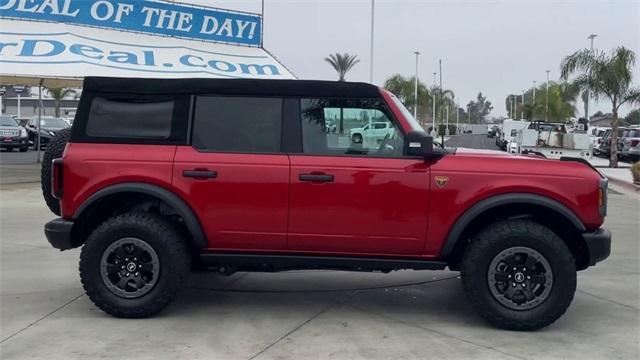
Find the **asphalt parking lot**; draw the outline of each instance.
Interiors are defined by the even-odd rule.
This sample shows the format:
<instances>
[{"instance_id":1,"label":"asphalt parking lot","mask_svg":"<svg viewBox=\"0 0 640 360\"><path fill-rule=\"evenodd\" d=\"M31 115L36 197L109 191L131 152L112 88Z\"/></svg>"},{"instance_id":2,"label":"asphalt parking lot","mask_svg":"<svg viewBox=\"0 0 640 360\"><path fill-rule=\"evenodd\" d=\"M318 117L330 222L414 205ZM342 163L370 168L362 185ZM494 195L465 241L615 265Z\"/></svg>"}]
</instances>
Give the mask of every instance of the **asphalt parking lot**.
<instances>
[{"instance_id":1,"label":"asphalt parking lot","mask_svg":"<svg viewBox=\"0 0 640 360\"><path fill-rule=\"evenodd\" d=\"M614 238L611 258L578 274L578 290L571 306L562 318L550 327L531 333L511 332L494 329L479 318L467 302L457 273L440 271L404 271L382 274L323 271L296 271L281 273L238 273L228 277L207 273L194 273L187 288L173 304L155 318L139 320L116 319L104 314L91 303L81 288L77 268L79 249L61 252L51 248L43 236L42 225L53 217L42 200L35 167L26 165L9 165L6 156L19 154L3 153L0 175L3 179L0 191L0 359L87 359L104 358L157 359L403 359L510 359L539 359L554 358L577 359L636 359L640 357L640 201L637 196L613 189L610 194L609 213L605 226L612 230Z\"/></svg>"}]
</instances>

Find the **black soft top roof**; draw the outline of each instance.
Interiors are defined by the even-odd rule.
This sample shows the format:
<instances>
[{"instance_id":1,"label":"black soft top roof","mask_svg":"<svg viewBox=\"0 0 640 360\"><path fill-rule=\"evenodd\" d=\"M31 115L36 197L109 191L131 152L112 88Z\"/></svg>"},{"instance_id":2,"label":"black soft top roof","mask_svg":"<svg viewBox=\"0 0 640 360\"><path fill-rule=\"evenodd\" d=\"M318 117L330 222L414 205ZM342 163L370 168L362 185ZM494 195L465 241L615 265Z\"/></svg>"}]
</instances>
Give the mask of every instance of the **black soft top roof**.
<instances>
[{"instance_id":1,"label":"black soft top roof","mask_svg":"<svg viewBox=\"0 0 640 360\"><path fill-rule=\"evenodd\" d=\"M169 79L128 78L106 77L85 77L82 91L131 94L218 94L241 95L286 96L360 97L380 97L379 87L365 83L329 81L309 80L273 80L251 79L221 79L203 78Z\"/></svg>"}]
</instances>

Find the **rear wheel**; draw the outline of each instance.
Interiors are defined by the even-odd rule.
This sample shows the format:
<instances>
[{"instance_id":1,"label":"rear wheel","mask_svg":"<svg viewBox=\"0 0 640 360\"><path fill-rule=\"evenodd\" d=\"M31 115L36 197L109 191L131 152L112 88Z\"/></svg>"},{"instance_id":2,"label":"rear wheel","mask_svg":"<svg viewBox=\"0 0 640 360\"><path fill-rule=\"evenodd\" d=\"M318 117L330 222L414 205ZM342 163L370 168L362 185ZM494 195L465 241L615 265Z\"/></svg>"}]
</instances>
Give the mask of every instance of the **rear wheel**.
<instances>
[{"instance_id":1,"label":"rear wheel","mask_svg":"<svg viewBox=\"0 0 640 360\"><path fill-rule=\"evenodd\" d=\"M186 283L190 268L190 254L185 242L180 234L172 225L156 215L145 213L127 213L110 218L92 232L82 250L80 260L80 275L84 289L95 305L110 315L127 318L139 318L151 316L159 312L173 300L179 291Z\"/></svg>"},{"instance_id":2,"label":"rear wheel","mask_svg":"<svg viewBox=\"0 0 640 360\"><path fill-rule=\"evenodd\" d=\"M363 137L362 139L362 135L358 134L354 134L352 137L352 141L357 144L362 143Z\"/></svg>"},{"instance_id":3,"label":"rear wheel","mask_svg":"<svg viewBox=\"0 0 640 360\"><path fill-rule=\"evenodd\" d=\"M474 308L480 315L497 327L513 330L535 330L549 325L558 319L566 310L572 301L576 287L576 271L574 258L562 240L549 229L542 225L529 220L511 220L493 224L482 230L468 246L461 265L462 278L465 289Z\"/></svg>"}]
</instances>

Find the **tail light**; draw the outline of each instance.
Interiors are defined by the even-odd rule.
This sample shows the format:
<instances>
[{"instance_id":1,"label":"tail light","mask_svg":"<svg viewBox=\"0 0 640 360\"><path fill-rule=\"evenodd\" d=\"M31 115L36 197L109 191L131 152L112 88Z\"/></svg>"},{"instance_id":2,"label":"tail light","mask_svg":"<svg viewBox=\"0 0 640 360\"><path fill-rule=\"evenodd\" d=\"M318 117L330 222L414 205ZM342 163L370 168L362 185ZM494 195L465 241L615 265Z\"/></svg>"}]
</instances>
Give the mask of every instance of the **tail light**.
<instances>
[{"instance_id":1,"label":"tail light","mask_svg":"<svg viewBox=\"0 0 640 360\"><path fill-rule=\"evenodd\" d=\"M57 158L52 161L51 189L52 196L57 199L61 199L63 195L63 158Z\"/></svg>"},{"instance_id":2,"label":"tail light","mask_svg":"<svg viewBox=\"0 0 640 360\"><path fill-rule=\"evenodd\" d=\"M632 139L634 140L631 140L631 145L629 146L633 147L636 147L640 142L640 140L636 139Z\"/></svg>"},{"instance_id":3,"label":"tail light","mask_svg":"<svg viewBox=\"0 0 640 360\"><path fill-rule=\"evenodd\" d=\"M607 197L608 183L608 179L605 178L600 180L598 191L598 206L599 212L602 217L605 217L607 213Z\"/></svg>"}]
</instances>

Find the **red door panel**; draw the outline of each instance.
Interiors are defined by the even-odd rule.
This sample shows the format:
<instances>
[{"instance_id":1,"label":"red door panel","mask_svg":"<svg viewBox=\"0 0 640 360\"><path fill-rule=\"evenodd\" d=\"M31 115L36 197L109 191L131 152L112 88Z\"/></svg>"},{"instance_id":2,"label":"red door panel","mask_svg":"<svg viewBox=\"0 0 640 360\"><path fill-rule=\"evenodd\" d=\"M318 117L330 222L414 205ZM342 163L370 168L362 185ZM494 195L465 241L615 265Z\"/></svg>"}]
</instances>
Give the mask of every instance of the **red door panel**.
<instances>
[{"instance_id":1,"label":"red door panel","mask_svg":"<svg viewBox=\"0 0 640 360\"><path fill-rule=\"evenodd\" d=\"M286 248L287 215L289 184L289 161L287 155L237 154L226 153L200 152L188 146L179 146L176 153L173 174L173 186L198 214L211 248L222 249L262 250L266 249L277 250Z\"/></svg>"},{"instance_id":2,"label":"red door panel","mask_svg":"<svg viewBox=\"0 0 640 360\"><path fill-rule=\"evenodd\" d=\"M412 159L290 155L291 167L291 184L288 245L291 250L320 252L399 255L418 254L422 252L425 242L429 201L428 195L429 183L428 179L429 167L424 161Z\"/></svg>"}]
</instances>

